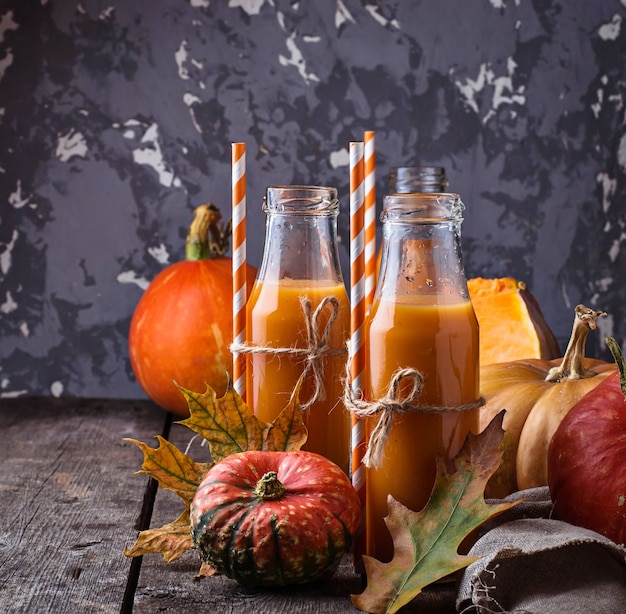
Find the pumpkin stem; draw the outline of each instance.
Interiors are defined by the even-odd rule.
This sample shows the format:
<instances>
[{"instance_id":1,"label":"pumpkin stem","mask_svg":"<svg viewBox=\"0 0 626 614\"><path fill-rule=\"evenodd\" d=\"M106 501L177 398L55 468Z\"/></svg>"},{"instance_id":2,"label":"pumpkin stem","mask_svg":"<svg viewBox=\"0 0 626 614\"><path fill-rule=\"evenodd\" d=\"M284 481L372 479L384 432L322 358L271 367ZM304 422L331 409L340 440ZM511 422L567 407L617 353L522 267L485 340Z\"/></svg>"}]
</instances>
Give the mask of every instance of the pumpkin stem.
<instances>
[{"instance_id":1,"label":"pumpkin stem","mask_svg":"<svg viewBox=\"0 0 626 614\"><path fill-rule=\"evenodd\" d=\"M257 483L255 489L255 496L260 499L267 500L274 500L279 499L285 495L286 489L284 485L278 480L276 472L271 471L264 474L262 478Z\"/></svg>"},{"instance_id":2,"label":"pumpkin stem","mask_svg":"<svg viewBox=\"0 0 626 614\"><path fill-rule=\"evenodd\" d=\"M620 386L626 401L626 362L621 348L613 337L607 337L605 341L610 350L617 365L620 375Z\"/></svg>"},{"instance_id":3,"label":"pumpkin stem","mask_svg":"<svg viewBox=\"0 0 626 614\"><path fill-rule=\"evenodd\" d=\"M188 231L186 242L186 260L194 261L213 258L224 255L228 248L231 229L231 221L227 225L219 224L222 216L218 208L211 203L199 205L194 211L194 217Z\"/></svg>"},{"instance_id":4,"label":"pumpkin stem","mask_svg":"<svg viewBox=\"0 0 626 614\"><path fill-rule=\"evenodd\" d=\"M597 373L584 367L586 339L589 331L597 328L597 319L601 316L607 316L606 312L593 310L580 304L575 307L575 315L572 333L567 348L560 365L549 370L544 381L551 382L558 382L564 380L577 380L595 376Z\"/></svg>"}]
</instances>

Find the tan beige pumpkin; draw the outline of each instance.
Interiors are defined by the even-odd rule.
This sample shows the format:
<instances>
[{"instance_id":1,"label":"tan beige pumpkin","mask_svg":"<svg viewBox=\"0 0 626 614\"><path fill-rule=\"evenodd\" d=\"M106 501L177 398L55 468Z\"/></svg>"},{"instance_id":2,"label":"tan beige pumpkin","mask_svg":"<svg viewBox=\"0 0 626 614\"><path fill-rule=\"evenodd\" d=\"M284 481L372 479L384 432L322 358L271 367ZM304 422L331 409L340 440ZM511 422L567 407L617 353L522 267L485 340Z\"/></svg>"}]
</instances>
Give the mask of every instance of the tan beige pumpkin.
<instances>
[{"instance_id":1,"label":"tan beige pumpkin","mask_svg":"<svg viewBox=\"0 0 626 614\"><path fill-rule=\"evenodd\" d=\"M595 329L597 318L605 313L579 305L575 309L574 325L571 338L563 358L553 360L529 359L485 365L480 370L481 392L486 401L479 413L479 427L481 432L497 413L505 408L503 447L503 459L500 467L487 485L486 497L500 498L518 490L548 484L547 465L547 454L550 441L560 422L576 402L616 370L616 364L584 357L586 339L589 331Z\"/></svg>"}]
</instances>

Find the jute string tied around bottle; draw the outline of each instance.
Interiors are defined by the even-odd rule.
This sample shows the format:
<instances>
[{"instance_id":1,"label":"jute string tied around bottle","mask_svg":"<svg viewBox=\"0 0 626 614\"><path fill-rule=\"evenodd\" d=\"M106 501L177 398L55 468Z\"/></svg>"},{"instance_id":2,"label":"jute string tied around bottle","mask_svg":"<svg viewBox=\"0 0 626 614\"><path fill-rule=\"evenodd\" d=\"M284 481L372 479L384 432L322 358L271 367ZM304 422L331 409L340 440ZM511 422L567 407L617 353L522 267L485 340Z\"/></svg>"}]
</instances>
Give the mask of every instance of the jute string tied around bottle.
<instances>
[{"instance_id":1,"label":"jute string tied around bottle","mask_svg":"<svg viewBox=\"0 0 626 614\"><path fill-rule=\"evenodd\" d=\"M485 401L482 397L470 403L451 406L434 406L417 403L423 388L424 378L419 370L412 368L398 368L392 376L386 394L376 401L372 402L359 398L353 394L349 374L345 381L344 392L344 406L360 419L369 418L380 413L380 417L370 436L363 462L366 467L380 468L384 458L384 449L390 433L394 414L404 414L410 411L418 411L430 413L447 412L461 412L473 410L483 405ZM411 388L405 391L401 390L401 384L404 379L410 379L412 383Z\"/></svg>"},{"instance_id":2,"label":"jute string tied around bottle","mask_svg":"<svg viewBox=\"0 0 626 614\"><path fill-rule=\"evenodd\" d=\"M315 402L325 400L326 394L324 381L325 371L324 359L329 356L344 355L348 352L345 348L332 348L329 343L330 334L339 312L339 302L336 297L328 296L321 301L314 311L311 302L306 296L300 296L300 303L304 318L306 337L306 347L284 347L258 346L247 343L232 343L230 349L232 353L265 354L279 356L299 357L304 359L305 365L301 379L304 380L310 373L313 377L314 389L309 399L304 403L299 403L300 409L304 411L310 408ZM328 312L326 324L322 326L321 318L324 311Z\"/></svg>"}]
</instances>

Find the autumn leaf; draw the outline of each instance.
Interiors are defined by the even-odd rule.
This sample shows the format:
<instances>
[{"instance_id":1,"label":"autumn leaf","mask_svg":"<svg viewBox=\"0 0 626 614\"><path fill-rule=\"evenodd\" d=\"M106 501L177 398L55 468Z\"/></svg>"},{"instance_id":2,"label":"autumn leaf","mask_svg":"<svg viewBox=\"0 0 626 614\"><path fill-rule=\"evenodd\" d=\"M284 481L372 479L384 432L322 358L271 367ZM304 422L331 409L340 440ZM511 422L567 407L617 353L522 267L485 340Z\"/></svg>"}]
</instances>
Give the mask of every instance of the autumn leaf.
<instances>
[{"instance_id":1,"label":"autumn leaf","mask_svg":"<svg viewBox=\"0 0 626 614\"><path fill-rule=\"evenodd\" d=\"M193 577L197 578L210 577L218 574L217 570L209 564L205 562L202 562L199 572Z\"/></svg>"},{"instance_id":2,"label":"autumn leaf","mask_svg":"<svg viewBox=\"0 0 626 614\"><path fill-rule=\"evenodd\" d=\"M190 411L190 417L179 422L203 437L208 443L213 461L218 462L230 454L252 450L262 450L277 451L299 449L306 440L307 434L298 402L298 396L302 381L301 377L293 392L289 403L270 425L256 417L230 383L223 397L218 399L215 391L208 387L204 394L197 394L179 387L181 391L187 398Z\"/></svg>"},{"instance_id":3,"label":"autumn leaf","mask_svg":"<svg viewBox=\"0 0 626 614\"><path fill-rule=\"evenodd\" d=\"M302 417L302 412L299 406L299 394L303 379L301 376L295 387L288 404L270 425L265 433L262 450L267 451L279 451L296 450L300 449L307 439L307 430Z\"/></svg>"},{"instance_id":4,"label":"autumn leaf","mask_svg":"<svg viewBox=\"0 0 626 614\"><path fill-rule=\"evenodd\" d=\"M131 548L125 549L124 554L128 557L135 557L150 553L161 553L166 562L174 561L194 546L190 534L190 524L189 511L185 509L176 520L157 529L150 529L141 531L136 541Z\"/></svg>"},{"instance_id":5,"label":"autumn leaf","mask_svg":"<svg viewBox=\"0 0 626 614\"><path fill-rule=\"evenodd\" d=\"M385 521L393 539L394 553L391 562L383 563L369 556L363 556L368 586L362 594L352 596L353 604L361 610L373 614L392 614L411 601L427 586L469 565L476 558L458 554L459 547L466 537L483 523L519 503L486 504L484 497L484 491L487 481L496 470L502 457L500 446L503 434L502 423L504 412L500 412L480 435L469 434L459 453L450 464L438 459L437 476L429 502L422 511L416 512L410 510L390 496L388 500L389 513Z\"/></svg>"},{"instance_id":6,"label":"autumn leaf","mask_svg":"<svg viewBox=\"0 0 626 614\"><path fill-rule=\"evenodd\" d=\"M204 463L196 463L188 456L182 452L175 446L160 436L156 436L159 443L158 448L153 448L142 442L129 438L124 439L136 445L142 450L144 457L142 468L138 473L144 473L154 478L163 487L172 491L182 498L188 509L196 490L211 465Z\"/></svg>"},{"instance_id":7,"label":"autumn leaf","mask_svg":"<svg viewBox=\"0 0 626 614\"><path fill-rule=\"evenodd\" d=\"M208 443L213 461L218 462L231 454L249 450L261 450L263 441L263 432L268 428L267 424L257 418L234 389L230 381L223 397L218 399L215 391L208 386L203 394L196 393L179 386L180 391L186 397L190 413L190 417L179 422L203 437Z\"/></svg>"}]
</instances>

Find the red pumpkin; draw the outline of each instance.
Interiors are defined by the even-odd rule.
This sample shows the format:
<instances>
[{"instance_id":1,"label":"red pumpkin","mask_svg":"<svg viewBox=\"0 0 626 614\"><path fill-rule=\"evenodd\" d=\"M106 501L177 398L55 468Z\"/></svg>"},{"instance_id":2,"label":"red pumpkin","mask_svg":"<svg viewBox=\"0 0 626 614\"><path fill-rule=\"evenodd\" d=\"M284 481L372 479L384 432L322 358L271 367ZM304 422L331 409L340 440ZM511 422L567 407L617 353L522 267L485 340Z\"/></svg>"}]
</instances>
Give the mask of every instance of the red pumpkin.
<instances>
[{"instance_id":1,"label":"red pumpkin","mask_svg":"<svg viewBox=\"0 0 626 614\"><path fill-rule=\"evenodd\" d=\"M226 233L216 226L221 214L213 205L202 205L197 208L187 237L186 260L172 264L158 274L145 291L135 309L129 329L129 350L131 365L140 385L149 398L163 408L181 416L189 416L188 404L176 384L193 391L204 392L208 383L220 396L225 392L229 375L232 371L232 358L229 348L232 338L232 259L222 255L227 241ZM248 291L254 281L256 270L248 266ZM208 240L210 231L214 240Z\"/></svg>"},{"instance_id":2,"label":"red pumpkin","mask_svg":"<svg viewBox=\"0 0 626 614\"><path fill-rule=\"evenodd\" d=\"M615 372L584 396L569 412L560 424L550 443L548 454L548 480L551 497L554 503L556 515L564 521L593 530L604 535L619 544L626 545L626 406L625 395L626 379L623 358L616 343L611 339L606 342L620 353L616 357L621 373Z\"/></svg>"},{"instance_id":3,"label":"red pumpkin","mask_svg":"<svg viewBox=\"0 0 626 614\"><path fill-rule=\"evenodd\" d=\"M333 572L348 549L359 526L362 513L358 495L344 472L328 459L317 454L303 451L270 452L264 451L249 451L228 456L210 469L196 492L190 508L191 536L202 560L218 571L244 585L257 586L299 584Z\"/></svg>"}]
</instances>

